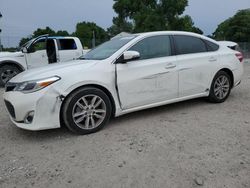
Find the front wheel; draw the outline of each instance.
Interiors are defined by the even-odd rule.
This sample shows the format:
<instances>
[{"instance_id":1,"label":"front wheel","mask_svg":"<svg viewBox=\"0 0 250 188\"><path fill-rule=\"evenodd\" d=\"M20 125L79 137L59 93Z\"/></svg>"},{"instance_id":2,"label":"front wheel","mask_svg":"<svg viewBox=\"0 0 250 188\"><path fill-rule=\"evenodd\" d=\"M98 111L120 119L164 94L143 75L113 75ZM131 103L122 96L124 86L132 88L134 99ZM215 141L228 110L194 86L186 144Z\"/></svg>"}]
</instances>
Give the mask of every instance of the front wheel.
<instances>
[{"instance_id":1,"label":"front wheel","mask_svg":"<svg viewBox=\"0 0 250 188\"><path fill-rule=\"evenodd\" d=\"M12 65L5 65L1 67L0 68L0 86L4 86L9 80L21 72L18 68Z\"/></svg>"},{"instance_id":2,"label":"front wheel","mask_svg":"<svg viewBox=\"0 0 250 188\"><path fill-rule=\"evenodd\" d=\"M210 90L210 93L208 98L210 102L218 103L222 103L223 102L227 99L230 94L231 90L232 81L229 75L224 71L219 71L215 76L212 83Z\"/></svg>"},{"instance_id":3,"label":"front wheel","mask_svg":"<svg viewBox=\"0 0 250 188\"><path fill-rule=\"evenodd\" d=\"M108 96L101 90L96 88L89 87L87 88L82 88L74 92L67 97L62 110L62 117L66 126L73 132L79 134L88 134L96 132L103 128L104 126L109 120L111 116L112 108L111 103Z\"/></svg>"}]
</instances>

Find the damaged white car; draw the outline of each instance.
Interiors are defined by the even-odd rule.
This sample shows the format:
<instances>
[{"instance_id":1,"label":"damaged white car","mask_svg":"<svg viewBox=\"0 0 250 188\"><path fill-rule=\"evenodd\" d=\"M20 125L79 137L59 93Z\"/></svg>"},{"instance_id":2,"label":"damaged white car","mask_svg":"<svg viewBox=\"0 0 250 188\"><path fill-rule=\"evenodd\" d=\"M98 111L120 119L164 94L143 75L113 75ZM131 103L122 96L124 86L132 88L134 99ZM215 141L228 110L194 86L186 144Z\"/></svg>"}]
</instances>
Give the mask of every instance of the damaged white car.
<instances>
[{"instance_id":1,"label":"damaged white car","mask_svg":"<svg viewBox=\"0 0 250 188\"><path fill-rule=\"evenodd\" d=\"M200 97L207 97L210 101L218 103L223 102L227 99L232 89L240 83L243 72L242 54L226 47L209 38L193 33L164 31L129 35L115 38L95 48L80 59L66 63L56 64L41 68L35 69L19 74L8 82L5 89L4 100L11 119L18 127L30 130L40 130L58 128L64 123L71 131L80 134L89 134L102 129L112 116L116 117L130 112Z\"/></svg>"}]
</instances>

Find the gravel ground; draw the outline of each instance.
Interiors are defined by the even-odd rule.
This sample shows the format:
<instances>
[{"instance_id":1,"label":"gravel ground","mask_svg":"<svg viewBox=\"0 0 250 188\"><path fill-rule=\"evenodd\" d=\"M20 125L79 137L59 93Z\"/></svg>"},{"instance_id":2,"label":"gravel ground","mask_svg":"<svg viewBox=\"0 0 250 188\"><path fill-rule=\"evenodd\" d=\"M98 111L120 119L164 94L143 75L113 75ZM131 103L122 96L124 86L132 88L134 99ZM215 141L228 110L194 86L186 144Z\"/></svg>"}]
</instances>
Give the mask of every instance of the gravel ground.
<instances>
[{"instance_id":1,"label":"gravel ground","mask_svg":"<svg viewBox=\"0 0 250 188\"><path fill-rule=\"evenodd\" d=\"M84 187L95 188L127 188L131 187L140 188L148 187L153 188L159 187L180 188L202 187L213 188L250 188L250 64L245 64L245 73L243 83L233 91L229 99L224 104L211 104L202 99L193 100L129 114L115 119L103 130L95 134L84 136L77 136L72 134L65 128L54 130L35 132L25 131L15 127L10 121L4 109L2 97L0 101L0 187L30 187L43 188L58 187L63 188L69 187L80 188Z\"/></svg>"}]
</instances>

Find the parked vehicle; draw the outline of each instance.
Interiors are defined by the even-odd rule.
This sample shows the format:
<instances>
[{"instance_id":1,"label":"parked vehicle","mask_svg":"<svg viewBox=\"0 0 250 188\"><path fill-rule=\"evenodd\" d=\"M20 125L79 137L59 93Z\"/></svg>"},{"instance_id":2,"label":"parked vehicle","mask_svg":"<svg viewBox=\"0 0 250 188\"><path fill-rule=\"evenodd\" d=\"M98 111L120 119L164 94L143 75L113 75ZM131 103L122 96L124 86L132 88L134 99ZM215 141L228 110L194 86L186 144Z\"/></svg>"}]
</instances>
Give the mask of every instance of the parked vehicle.
<instances>
[{"instance_id":1,"label":"parked vehicle","mask_svg":"<svg viewBox=\"0 0 250 188\"><path fill-rule=\"evenodd\" d=\"M4 100L12 121L20 128L31 130L38 130L58 128L63 123L72 131L79 134L88 134L102 129L112 116L116 117L124 114L153 107L200 97L207 97L211 102L220 103L225 101L230 94L232 88L240 84L243 72L243 66L241 53L228 48L205 36L186 32L167 32L163 31L138 34L115 38L97 47L78 60L45 67L27 71L16 76L7 83L4 95Z\"/></svg>"},{"instance_id":2,"label":"parked vehicle","mask_svg":"<svg viewBox=\"0 0 250 188\"><path fill-rule=\"evenodd\" d=\"M79 57L86 53L86 50L84 50L79 39L75 37L49 37L47 34L42 36L38 37L29 41L21 48L19 52L13 52L15 53L7 52L0 52L0 85L3 86L10 79L19 73L25 70L33 68L41 67L49 64L68 61Z\"/></svg>"}]
</instances>

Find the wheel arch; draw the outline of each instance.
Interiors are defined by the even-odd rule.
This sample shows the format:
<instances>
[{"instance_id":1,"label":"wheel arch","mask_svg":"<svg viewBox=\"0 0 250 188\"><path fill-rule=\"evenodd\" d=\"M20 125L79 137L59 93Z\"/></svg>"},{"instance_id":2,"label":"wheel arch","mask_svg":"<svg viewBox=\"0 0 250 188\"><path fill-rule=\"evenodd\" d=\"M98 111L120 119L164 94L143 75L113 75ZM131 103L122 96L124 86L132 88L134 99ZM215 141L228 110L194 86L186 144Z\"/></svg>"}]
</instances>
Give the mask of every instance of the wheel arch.
<instances>
[{"instance_id":1,"label":"wheel arch","mask_svg":"<svg viewBox=\"0 0 250 188\"><path fill-rule=\"evenodd\" d=\"M21 72L25 70L23 66L19 63L15 61L9 60L3 60L5 61L1 61L0 64L0 68L6 65L14 66L20 70Z\"/></svg>"},{"instance_id":2,"label":"wheel arch","mask_svg":"<svg viewBox=\"0 0 250 188\"><path fill-rule=\"evenodd\" d=\"M216 74L221 71L223 71L227 73L230 77L231 81L231 88L235 87L234 86L234 77L233 73L230 69L226 68L223 68L219 70Z\"/></svg>"},{"instance_id":3,"label":"wheel arch","mask_svg":"<svg viewBox=\"0 0 250 188\"><path fill-rule=\"evenodd\" d=\"M78 90L84 88L90 87L99 89L103 91L108 97L111 103L112 109L111 116L114 117L116 112L116 107L114 98L110 91L105 87L101 85L97 84L87 84L85 85L84 85L77 87L68 93L65 97L60 108L60 120L61 124L63 122L62 113L63 108L65 104L66 99L73 93Z\"/></svg>"}]
</instances>

